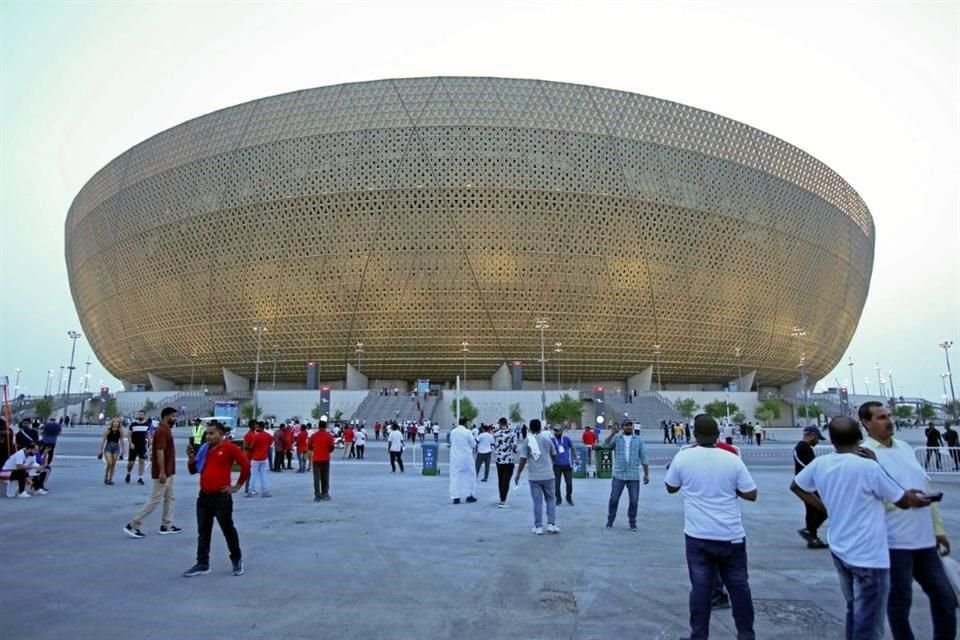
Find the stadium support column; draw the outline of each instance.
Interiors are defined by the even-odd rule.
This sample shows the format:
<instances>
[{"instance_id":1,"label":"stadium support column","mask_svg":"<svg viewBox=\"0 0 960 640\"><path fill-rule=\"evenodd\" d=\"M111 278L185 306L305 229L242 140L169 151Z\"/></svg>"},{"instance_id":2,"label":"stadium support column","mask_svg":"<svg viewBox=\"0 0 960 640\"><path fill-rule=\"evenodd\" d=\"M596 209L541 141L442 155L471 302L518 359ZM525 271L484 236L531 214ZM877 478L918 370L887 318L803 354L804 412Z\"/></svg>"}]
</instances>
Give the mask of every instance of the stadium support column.
<instances>
[{"instance_id":1,"label":"stadium support column","mask_svg":"<svg viewBox=\"0 0 960 640\"><path fill-rule=\"evenodd\" d=\"M653 379L654 370L653 366L648 366L640 372L627 378L625 387L628 395L634 391L651 391Z\"/></svg>"},{"instance_id":2,"label":"stadium support column","mask_svg":"<svg viewBox=\"0 0 960 640\"><path fill-rule=\"evenodd\" d=\"M367 376L361 373L359 370L349 363L346 363L346 390L365 390L369 388L369 384Z\"/></svg>"}]
</instances>

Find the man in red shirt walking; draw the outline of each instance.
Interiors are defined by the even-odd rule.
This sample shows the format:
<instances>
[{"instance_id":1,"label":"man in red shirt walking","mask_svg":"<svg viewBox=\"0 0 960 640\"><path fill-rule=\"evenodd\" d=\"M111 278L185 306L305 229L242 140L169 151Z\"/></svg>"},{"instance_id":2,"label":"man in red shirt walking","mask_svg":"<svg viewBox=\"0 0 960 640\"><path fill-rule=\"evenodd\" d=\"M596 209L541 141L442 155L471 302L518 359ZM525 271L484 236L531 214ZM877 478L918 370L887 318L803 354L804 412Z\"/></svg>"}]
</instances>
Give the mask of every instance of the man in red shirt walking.
<instances>
[{"instance_id":1,"label":"man in red shirt walking","mask_svg":"<svg viewBox=\"0 0 960 640\"><path fill-rule=\"evenodd\" d=\"M327 423L321 420L318 425L318 430L309 438L309 449L312 453L315 502L330 500L329 489L329 475L331 454L335 449L335 442L333 437L326 429Z\"/></svg>"},{"instance_id":2,"label":"man in red shirt walking","mask_svg":"<svg viewBox=\"0 0 960 640\"><path fill-rule=\"evenodd\" d=\"M585 429L582 435L582 443L586 446L587 450L585 465L585 469L591 465L591 460L593 447L596 445L597 439L597 435L589 425Z\"/></svg>"},{"instance_id":3,"label":"man in red shirt walking","mask_svg":"<svg viewBox=\"0 0 960 640\"><path fill-rule=\"evenodd\" d=\"M211 421L206 430L206 443L196 452L193 447L188 447L188 469L191 474L200 473L200 490L196 507L198 530L197 563L184 573L186 578L210 573L209 556L213 522L216 519L227 542L234 576L243 575L244 571L238 534L232 519L232 495L242 488L250 473L250 463L239 447L224 438L225 426L216 421ZM235 485L231 483L232 467L234 463L240 465L240 474Z\"/></svg>"},{"instance_id":4,"label":"man in red shirt walking","mask_svg":"<svg viewBox=\"0 0 960 640\"><path fill-rule=\"evenodd\" d=\"M343 433L344 450L343 455L343 459L349 458L353 458L355 454L353 449L355 437L353 428L351 424L347 424L344 428Z\"/></svg>"},{"instance_id":5,"label":"man in red shirt walking","mask_svg":"<svg viewBox=\"0 0 960 640\"><path fill-rule=\"evenodd\" d=\"M297 425L300 427L295 436L296 444L296 449L298 464L298 473L304 473L306 470L306 461L308 442L308 435L306 425Z\"/></svg>"}]
</instances>

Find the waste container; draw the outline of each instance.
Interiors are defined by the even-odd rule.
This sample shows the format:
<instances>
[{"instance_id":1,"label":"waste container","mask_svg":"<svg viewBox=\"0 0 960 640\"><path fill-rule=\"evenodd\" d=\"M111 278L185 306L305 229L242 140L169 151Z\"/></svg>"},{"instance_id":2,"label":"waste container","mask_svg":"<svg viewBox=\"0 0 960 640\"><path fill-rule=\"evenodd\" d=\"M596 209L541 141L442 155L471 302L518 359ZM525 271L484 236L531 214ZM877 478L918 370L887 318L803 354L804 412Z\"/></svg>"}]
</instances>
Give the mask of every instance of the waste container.
<instances>
[{"instance_id":1,"label":"waste container","mask_svg":"<svg viewBox=\"0 0 960 640\"><path fill-rule=\"evenodd\" d=\"M596 478L612 478L613 456L613 449L607 448L595 447L593 451L595 460Z\"/></svg>"},{"instance_id":2,"label":"waste container","mask_svg":"<svg viewBox=\"0 0 960 640\"><path fill-rule=\"evenodd\" d=\"M576 452L576 463L573 468L573 478L587 478L587 462L589 453L589 449L584 445L576 444L574 448Z\"/></svg>"},{"instance_id":3,"label":"waste container","mask_svg":"<svg viewBox=\"0 0 960 640\"><path fill-rule=\"evenodd\" d=\"M421 445L423 458L422 471L422 475L429 476L438 475L438 444L434 443L425 443Z\"/></svg>"}]
</instances>

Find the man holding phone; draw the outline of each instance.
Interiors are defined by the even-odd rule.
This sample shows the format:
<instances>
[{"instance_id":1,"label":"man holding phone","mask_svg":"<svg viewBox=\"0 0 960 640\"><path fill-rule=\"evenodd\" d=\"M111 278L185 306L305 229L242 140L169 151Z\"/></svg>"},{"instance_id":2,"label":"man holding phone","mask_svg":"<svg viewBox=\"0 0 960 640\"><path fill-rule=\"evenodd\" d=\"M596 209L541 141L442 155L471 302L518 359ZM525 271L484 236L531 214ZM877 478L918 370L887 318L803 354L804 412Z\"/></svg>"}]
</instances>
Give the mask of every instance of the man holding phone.
<instances>
[{"instance_id":1,"label":"man holding phone","mask_svg":"<svg viewBox=\"0 0 960 640\"><path fill-rule=\"evenodd\" d=\"M215 518L227 542L234 576L243 575L244 571L238 533L232 519L232 494L242 489L250 473L250 463L240 448L225 438L226 427L217 421L211 421L206 428L206 442L196 451L192 445L188 447L188 469L191 475L200 473L200 488L196 508L198 528L197 563L184 573L186 578L210 573L209 556L213 523ZM234 464L240 465L240 474L235 485L231 484L232 468Z\"/></svg>"},{"instance_id":2,"label":"man holding phone","mask_svg":"<svg viewBox=\"0 0 960 640\"><path fill-rule=\"evenodd\" d=\"M942 498L942 494L930 494L927 475L909 445L894 438L894 426L888 409L881 402L867 402L860 406L858 415L869 436L864 445L874 452L877 461L886 473L901 487L924 487L927 495L932 500L929 514L924 510L904 510L887 507L886 519L890 561L890 587L887 611L888 621L894 640L913 640L914 636L909 623L909 617L912 601L912 585L914 578L929 597L934 640L952 639L956 637L956 598L939 557L949 555L950 545L936 501Z\"/></svg>"}]
</instances>

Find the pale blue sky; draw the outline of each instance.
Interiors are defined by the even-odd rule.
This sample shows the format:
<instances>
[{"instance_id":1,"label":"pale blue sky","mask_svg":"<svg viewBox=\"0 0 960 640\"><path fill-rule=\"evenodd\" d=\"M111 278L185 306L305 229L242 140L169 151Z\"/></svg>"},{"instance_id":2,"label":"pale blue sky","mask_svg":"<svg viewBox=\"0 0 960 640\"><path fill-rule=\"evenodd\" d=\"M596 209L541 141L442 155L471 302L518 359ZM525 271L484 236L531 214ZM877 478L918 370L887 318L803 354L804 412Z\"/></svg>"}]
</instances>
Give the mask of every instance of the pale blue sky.
<instances>
[{"instance_id":1,"label":"pale blue sky","mask_svg":"<svg viewBox=\"0 0 960 640\"><path fill-rule=\"evenodd\" d=\"M197 115L254 98L307 87L388 77L448 74L526 77L599 85L679 101L743 121L797 145L831 166L861 193L876 219L878 240L872 286L862 320L848 352L856 361L856 388L863 393L865 375L876 392L875 364L893 370L897 393L940 398L944 360L938 342L955 339L954 362L960 384L960 160L960 11L958 3L537 3L397 2L381 3L0 3L0 284L0 375L23 369L20 384L30 394L43 393L47 371L69 360L67 330L80 328L69 291L63 256L63 221L73 197L89 177L112 158L143 139ZM90 382L118 385L94 359ZM81 339L74 388L92 349ZM824 383L849 380L846 357Z\"/></svg>"}]
</instances>

